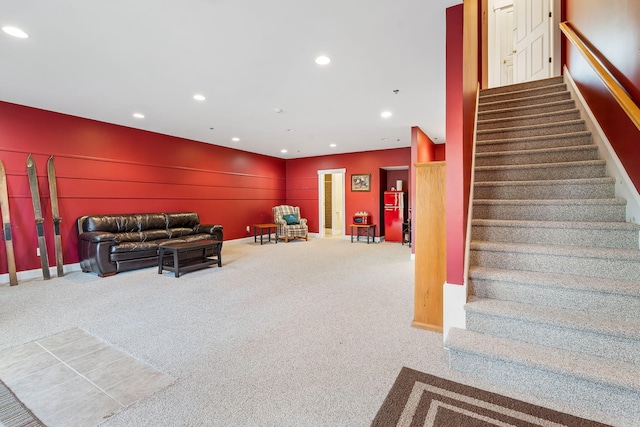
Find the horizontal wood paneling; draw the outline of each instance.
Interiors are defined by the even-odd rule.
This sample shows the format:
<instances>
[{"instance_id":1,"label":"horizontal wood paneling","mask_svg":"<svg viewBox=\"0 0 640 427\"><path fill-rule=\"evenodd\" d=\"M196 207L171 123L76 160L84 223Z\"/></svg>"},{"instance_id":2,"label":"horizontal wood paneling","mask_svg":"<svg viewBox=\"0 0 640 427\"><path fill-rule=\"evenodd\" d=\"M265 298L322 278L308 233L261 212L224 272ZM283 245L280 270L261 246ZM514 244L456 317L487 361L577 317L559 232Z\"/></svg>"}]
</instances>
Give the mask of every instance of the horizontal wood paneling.
<instances>
[{"instance_id":1,"label":"horizontal wood paneling","mask_svg":"<svg viewBox=\"0 0 640 427\"><path fill-rule=\"evenodd\" d=\"M272 221L271 207L285 202L286 196L285 160L183 139L6 103L0 102L0 158L7 168L13 236L18 271L39 269L40 263L36 255L37 238L26 170L26 157L32 152L37 167L49 258L54 264L53 233L46 165L50 154L55 159L65 265L78 262L76 219L84 214L196 211L203 222L223 225L226 240L248 236L246 225ZM7 271L5 248L0 246L0 274Z\"/></svg>"}]
</instances>

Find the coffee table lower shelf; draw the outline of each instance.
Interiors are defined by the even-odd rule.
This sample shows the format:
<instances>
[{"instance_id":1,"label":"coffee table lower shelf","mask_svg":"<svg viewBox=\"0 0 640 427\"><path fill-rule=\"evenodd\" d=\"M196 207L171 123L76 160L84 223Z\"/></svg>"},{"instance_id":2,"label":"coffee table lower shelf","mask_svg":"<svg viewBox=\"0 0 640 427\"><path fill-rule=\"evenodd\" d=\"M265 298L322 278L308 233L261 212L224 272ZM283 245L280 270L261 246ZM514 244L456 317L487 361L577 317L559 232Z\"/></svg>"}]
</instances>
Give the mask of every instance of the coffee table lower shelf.
<instances>
[{"instance_id":1,"label":"coffee table lower shelf","mask_svg":"<svg viewBox=\"0 0 640 427\"><path fill-rule=\"evenodd\" d=\"M163 270L174 272L175 277L179 277L181 274L205 268L216 263L220 267L222 266L221 253L221 246L222 242L218 240L202 240L194 242L186 242L168 243L158 247L158 274L162 274ZM194 258L182 261L179 260L179 255L188 252L198 251L202 251L200 258ZM207 250L213 250L214 257L207 257Z\"/></svg>"}]
</instances>

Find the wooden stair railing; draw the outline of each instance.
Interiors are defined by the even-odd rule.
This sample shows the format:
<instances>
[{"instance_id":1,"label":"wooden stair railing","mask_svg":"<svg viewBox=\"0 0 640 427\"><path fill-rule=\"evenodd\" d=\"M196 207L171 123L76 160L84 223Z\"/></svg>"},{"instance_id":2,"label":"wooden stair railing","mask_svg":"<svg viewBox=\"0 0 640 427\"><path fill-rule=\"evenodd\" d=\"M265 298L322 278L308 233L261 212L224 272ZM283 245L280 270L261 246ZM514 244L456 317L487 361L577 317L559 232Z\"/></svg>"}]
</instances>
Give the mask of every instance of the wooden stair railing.
<instances>
[{"instance_id":1,"label":"wooden stair railing","mask_svg":"<svg viewBox=\"0 0 640 427\"><path fill-rule=\"evenodd\" d=\"M635 125L640 131L640 109L638 106L623 87L595 54L582 40L579 35L571 26L567 21L560 23L560 29L567 38L585 58L589 64L595 71L606 87Z\"/></svg>"}]
</instances>

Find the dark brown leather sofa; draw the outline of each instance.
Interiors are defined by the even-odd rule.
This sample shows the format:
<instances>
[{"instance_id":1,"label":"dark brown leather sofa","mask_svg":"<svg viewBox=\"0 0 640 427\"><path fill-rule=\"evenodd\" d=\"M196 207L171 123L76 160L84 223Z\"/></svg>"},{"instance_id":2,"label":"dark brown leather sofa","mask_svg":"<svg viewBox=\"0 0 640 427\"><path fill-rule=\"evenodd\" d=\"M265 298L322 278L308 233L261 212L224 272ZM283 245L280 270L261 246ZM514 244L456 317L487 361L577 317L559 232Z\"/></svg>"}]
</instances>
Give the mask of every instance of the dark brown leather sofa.
<instances>
[{"instance_id":1,"label":"dark brown leather sofa","mask_svg":"<svg viewBox=\"0 0 640 427\"><path fill-rule=\"evenodd\" d=\"M102 277L125 271L158 265L158 246L170 242L187 242L208 239L223 240L223 227L219 225L200 225L198 214L193 212L182 212L180 213L160 213L97 215L83 216L77 219L79 257L82 271L95 273ZM201 250L196 253L185 253L184 258L201 256Z\"/></svg>"}]
</instances>

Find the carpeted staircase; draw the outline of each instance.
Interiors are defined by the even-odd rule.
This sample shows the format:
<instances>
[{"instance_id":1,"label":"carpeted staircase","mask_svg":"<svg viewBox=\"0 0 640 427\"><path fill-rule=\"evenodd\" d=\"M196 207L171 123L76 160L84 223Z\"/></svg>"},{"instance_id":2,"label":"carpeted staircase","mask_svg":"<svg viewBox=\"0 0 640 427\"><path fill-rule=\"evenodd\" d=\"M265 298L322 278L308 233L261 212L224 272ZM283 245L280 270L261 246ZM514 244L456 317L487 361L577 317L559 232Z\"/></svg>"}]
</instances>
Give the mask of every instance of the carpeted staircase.
<instances>
[{"instance_id":1,"label":"carpeted staircase","mask_svg":"<svg viewBox=\"0 0 640 427\"><path fill-rule=\"evenodd\" d=\"M605 175L605 162L598 159L598 152L562 78L562 77L481 91L479 104L469 278L470 299L466 307L466 329L451 328L446 343L452 368L543 395L640 420L640 273L639 226L625 222L626 200L614 197L615 180Z\"/></svg>"}]
</instances>

